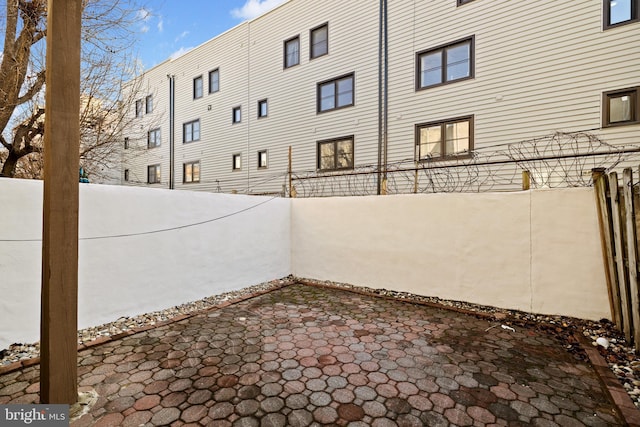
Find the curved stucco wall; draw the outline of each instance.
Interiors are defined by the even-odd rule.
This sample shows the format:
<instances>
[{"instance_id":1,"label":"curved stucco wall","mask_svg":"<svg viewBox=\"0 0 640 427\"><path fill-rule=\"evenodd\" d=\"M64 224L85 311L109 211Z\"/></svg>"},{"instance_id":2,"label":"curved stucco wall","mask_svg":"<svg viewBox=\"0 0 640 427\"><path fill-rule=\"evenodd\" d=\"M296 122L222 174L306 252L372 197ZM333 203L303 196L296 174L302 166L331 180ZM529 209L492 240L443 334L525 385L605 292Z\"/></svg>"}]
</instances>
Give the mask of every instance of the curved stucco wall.
<instances>
[{"instance_id":1,"label":"curved stucco wall","mask_svg":"<svg viewBox=\"0 0 640 427\"><path fill-rule=\"evenodd\" d=\"M80 189L79 299L78 322L80 328L98 325L125 316L131 316L170 307L212 295L283 277L290 274L289 200L276 198L230 195L81 184ZM4 225L0 230L0 349L14 342L33 342L39 340L41 263L42 182L4 179L0 181L0 204ZM197 223L203 224L169 231L153 232ZM32 241L6 242L11 239ZM86 238L117 236L97 239Z\"/></svg>"},{"instance_id":2,"label":"curved stucco wall","mask_svg":"<svg viewBox=\"0 0 640 427\"><path fill-rule=\"evenodd\" d=\"M594 196L592 188L574 188L507 193L402 195L380 197L297 199L292 202L292 272L297 276L414 293L424 295L547 314L559 314L591 319L610 318Z\"/></svg>"}]
</instances>

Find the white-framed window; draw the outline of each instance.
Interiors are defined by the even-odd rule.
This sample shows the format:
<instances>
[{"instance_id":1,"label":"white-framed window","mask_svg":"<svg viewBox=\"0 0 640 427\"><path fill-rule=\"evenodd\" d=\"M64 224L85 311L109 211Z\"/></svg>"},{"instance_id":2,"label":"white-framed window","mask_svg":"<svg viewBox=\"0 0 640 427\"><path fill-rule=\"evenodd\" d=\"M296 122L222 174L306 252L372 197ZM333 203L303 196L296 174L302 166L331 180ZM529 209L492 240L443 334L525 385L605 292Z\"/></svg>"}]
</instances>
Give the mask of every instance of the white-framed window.
<instances>
[{"instance_id":1,"label":"white-framed window","mask_svg":"<svg viewBox=\"0 0 640 427\"><path fill-rule=\"evenodd\" d=\"M234 107L232 110L232 123L240 123L242 118L241 109L241 108L239 105L238 107Z\"/></svg>"},{"instance_id":2,"label":"white-framed window","mask_svg":"<svg viewBox=\"0 0 640 427\"><path fill-rule=\"evenodd\" d=\"M183 183L193 183L200 182L200 161L194 161L192 162L188 162L183 164Z\"/></svg>"},{"instance_id":3,"label":"white-framed window","mask_svg":"<svg viewBox=\"0 0 640 427\"><path fill-rule=\"evenodd\" d=\"M320 57L328 54L328 24L326 23L321 25L310 30L310 58L312 59Z\"/></svg>"},{"instance_id":4,"label":"white-framed window","mask_svg":"<svg viewBox=\"0 0 640 427\"><path fill-rule=\"evenodd\" d=\"M159 164L154 164L156 165L149 165L148 168L148 178L147 182L150 184L160 183L161 181L161 168Z\"/></svg>"},{"instance_id":5,"label":"white-framed window","mask_svg":"<svg viewBox=\"0 0 640 427\"><path fill-rule=\"evenodd\" d=\"M418 90L467 79L474 77L474 37L472 37L434 48L416 53L416 90Z\"/></svg>"},{"instance_id":6,"label":"white-framed window","mask_svg":"<svg viewBox=\"0 0 640 427\"><path fill-rule=\"evenodd\" d=\"M268 103L267 99L263 99L263 100L258 101L258 118L263 118L268 116Z\"/></svg>"},{"instance_id":7,"label":"white-framed window","mask_svg":"<svg viewBox=\"0 0 640 427\"><path fill-rule=\"evenodd\" d=\"M199 76L193 79L193 99L197 99L202 97L203 95L203 80L202 75Z\"/></svg>"},{"instance_id":8,"label":"white-framed window","mask_svg":"<svg viewBox=\"0 0 640 427\"><path fill-rule=\"evenodd\" d=\"M232 155L232 170L234 171L238 171L242 169L242 157L240 153L237 153Z\"/></svg>"},{"instance_id":9,"label":"white-framed window","mask_svg":"<svg viewBox=\"0 0 640 427\"><path fill-rule=\"evenodd\" d=\"M268 154L267 150L259 150L257 154L257 165L258 169L264 169L268 168Z\"/></svg>"},{"instance_id":10,"label":"white-framed window","mask_svg":"<svg viewBox=\"0 0 640 427\"><path fill-rule=\"evenodd\" d=\"M284 42L284 68L289 68L296 65L300 64L300 40L299 36L296 36L290 39L289 39Z\"/></svg>"},{"instance_id":11,"label":"white-framed window","mask_svg":"<svg viewBox=\"0 0 640 427\"><path fill-rule=\"evenodd\" d=\"M188 143L200 140L200 120L195 120L183 124L183 143Z\"/></svg>"},{"instance_id":12,"label":"white-framed window","mask_svg":"<svg viewBox=\"0 0 640 427\"><path fill-rule=\"evenodd\" d=\"M317 168L321 171L330 171L348 169L354 169L354 136L349 136L334 139L319 141L317 143Z\"/></svg>"},{"instance_id":13,"label":"white-framed window","mask_svg":"<svg viewBox=\"0 0 640 427\"><path fill-rule=\"evenodd\" d=\"M148 132L148 142L147 146L148 148L152 148L159 147L161 144L161 133L160 128L156 128L151 130Z\"/></svg>"},{"instance_id":14,"label":"white-framed window","mask_svg":"<svg viewBox=\"0 0 640 427\"><path fill-rule=\"evenodd\" d=\"M214 93L219 91L220 78L219 69L215 69L211 71L210 71L208 76L209 86L209 94Z\"/></svg>"},{"instance_id":15,"label":"white-framed window","mask_svg":"<svg viewBox=\"0 0 640 427\"><path fill-rule=\"evenodd\" d=\"M317 84L317 112L323 112L337 109L354 105L354 74L353 73L323 82Z\"/></svg>"},{"instance_id":16,"label":"white-framed window","mask_svg":"<svg viewBox=\"0 0 640 427\"><path fill-rule=\"evenodd\" d=\"M459 157L470 156L473 149L473 116L467 116L458 118L426 123L416 125L416 137L417 155L419 160L435 160Z\"/></svg>"}]
</instances>

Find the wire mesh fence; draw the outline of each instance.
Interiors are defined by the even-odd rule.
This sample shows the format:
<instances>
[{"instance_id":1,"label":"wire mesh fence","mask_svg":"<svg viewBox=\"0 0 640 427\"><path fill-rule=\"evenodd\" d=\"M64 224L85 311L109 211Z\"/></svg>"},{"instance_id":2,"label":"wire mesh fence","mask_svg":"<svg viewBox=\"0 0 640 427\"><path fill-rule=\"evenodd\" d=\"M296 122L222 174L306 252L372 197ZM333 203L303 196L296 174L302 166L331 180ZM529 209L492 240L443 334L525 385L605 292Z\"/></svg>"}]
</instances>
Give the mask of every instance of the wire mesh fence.
<instances>
[{"instance_id":1,"label":"wire mesh fence","mask_svg":"<svg viewBox=\"0 0 640 427\"><path fill-rule=\"evenodd\" d=\"M548 188L592 186L592 169L603 169L607 172L631 163L640 161L640 145L612 145L587 132L557 132L545 137L479 148L465 156L446 158L427 158L417 161L410 159L394 162L380 168L376 165L359 165L352 170L339 172L305 171L292 171L286 193L298 197L346 196L390 194L457 192L515 191L523 189L523 172L526 172L527 185L531 188Z\"/></svg>"}]
</instances>

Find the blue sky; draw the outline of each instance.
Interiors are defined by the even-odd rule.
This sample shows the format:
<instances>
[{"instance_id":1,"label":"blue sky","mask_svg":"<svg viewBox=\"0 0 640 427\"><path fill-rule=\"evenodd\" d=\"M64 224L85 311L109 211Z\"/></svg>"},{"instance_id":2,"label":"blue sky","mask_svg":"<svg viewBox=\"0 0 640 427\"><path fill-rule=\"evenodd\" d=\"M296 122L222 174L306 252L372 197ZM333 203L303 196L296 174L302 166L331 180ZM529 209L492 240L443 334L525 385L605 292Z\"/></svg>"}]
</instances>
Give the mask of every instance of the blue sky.
<instances>
[{"instance_id":1,"label":"blue sky","mask_svg":"<svg viewBox=\"0 0 640 427\"><path fill-rule=\"evenodd\" d=\"M251 19L265 12L287 0L155 0L148 2L145 8L138 11L138 29L140 42L138 46L138 54L144 69L148 69L175 55L185 52L220 34L246 20Z\"/></svg>"}]
</instances>

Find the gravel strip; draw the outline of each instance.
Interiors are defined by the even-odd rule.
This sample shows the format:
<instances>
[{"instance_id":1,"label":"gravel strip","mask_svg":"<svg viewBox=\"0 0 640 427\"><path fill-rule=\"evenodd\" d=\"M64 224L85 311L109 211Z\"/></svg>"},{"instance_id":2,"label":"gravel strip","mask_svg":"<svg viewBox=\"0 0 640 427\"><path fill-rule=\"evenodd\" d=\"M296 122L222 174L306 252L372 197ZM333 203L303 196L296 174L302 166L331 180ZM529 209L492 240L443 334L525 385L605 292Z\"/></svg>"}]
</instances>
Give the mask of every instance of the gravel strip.
<instances>
[{"instance_id":1,"label":"gravel strip","mask_svg":"<svg viewBox=\"0 0 640 427\"><path fill-rule=\"evenodd\" d=\"M627 392L636 406L640 409L640 358L632 347L627 344L624 338L610 321L603 319L599 322L562 316L548 316L498 308L395 291L356 286L328 281L304 279L306 283L328 286L410 301L437 304L490 317L496 326L502 325L509 326L526 325L534 327L556 337L574 357L585 362L588 358L573 335L581 332L596 347ZM177 316L209 309L227 301L249 296L254 293L267 291L297 282L295 277L288 277L217 295L167 309L132 317L122 317L114 322L78 331L78 344L84 344L101 337L115 335L133 329L169 320ZM39 343L29 344L16 343L0 351L0 366L39 356Z\"/></svg>"}]
</instances>

